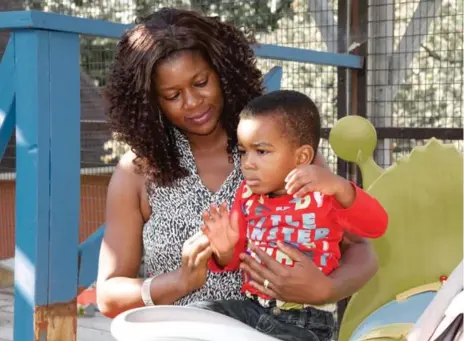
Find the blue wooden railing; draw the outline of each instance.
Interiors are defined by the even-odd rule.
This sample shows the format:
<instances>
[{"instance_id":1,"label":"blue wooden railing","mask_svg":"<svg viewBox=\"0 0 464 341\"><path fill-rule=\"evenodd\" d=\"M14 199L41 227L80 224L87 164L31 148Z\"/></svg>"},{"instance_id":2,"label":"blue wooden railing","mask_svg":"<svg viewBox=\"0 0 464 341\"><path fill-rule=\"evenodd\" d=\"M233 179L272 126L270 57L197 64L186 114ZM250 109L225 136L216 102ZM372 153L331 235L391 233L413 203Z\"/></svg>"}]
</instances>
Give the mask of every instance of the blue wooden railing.
<instances>
[{"instance_id":1,"label":"blue wooden railing","mask_svg":"<svg viewBox=\"0 0 464 341\"><path fill-rule=\"evenodd\" d=\"M16 132L16 219L14 340L76 340L76 298L78 286L89 286L96 278L98 257L104 226L79 246L80 160L80 118L79 35L86 35L118 39L130 25L78 18L63 15L34 11L0 12L0 30L12 30L6 51L0 64L0 159L15 128ZM321 64L358 69L363 68L363 58L355 55L331 53L264 44L255 47L256 56L263 58ZM283 68L275 67L264 77L268 92L280 88Z\"/></svg>"}]
</instances>

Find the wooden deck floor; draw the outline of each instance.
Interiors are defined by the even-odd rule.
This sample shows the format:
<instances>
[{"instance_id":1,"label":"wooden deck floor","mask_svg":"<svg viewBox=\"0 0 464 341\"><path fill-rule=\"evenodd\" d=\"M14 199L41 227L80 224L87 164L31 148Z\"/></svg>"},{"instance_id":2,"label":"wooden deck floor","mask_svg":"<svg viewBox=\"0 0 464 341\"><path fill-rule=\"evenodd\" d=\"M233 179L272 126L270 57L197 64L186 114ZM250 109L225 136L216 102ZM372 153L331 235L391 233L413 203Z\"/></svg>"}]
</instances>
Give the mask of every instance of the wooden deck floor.
<instances>
[{"instance_id":1,"label":"wooden deck floor","mask_svg":"<svg viewBox=\"0 0 464 341\"><path fill-rule=\"evenodd\" d=\"M80 317L78 321L77 341L116 341L111 336L109 331L111 320L97 313L95 317ZM12 289L0 289L0 341L13 341L13 317L14 295Z\"/></svg>"}]
</instances>

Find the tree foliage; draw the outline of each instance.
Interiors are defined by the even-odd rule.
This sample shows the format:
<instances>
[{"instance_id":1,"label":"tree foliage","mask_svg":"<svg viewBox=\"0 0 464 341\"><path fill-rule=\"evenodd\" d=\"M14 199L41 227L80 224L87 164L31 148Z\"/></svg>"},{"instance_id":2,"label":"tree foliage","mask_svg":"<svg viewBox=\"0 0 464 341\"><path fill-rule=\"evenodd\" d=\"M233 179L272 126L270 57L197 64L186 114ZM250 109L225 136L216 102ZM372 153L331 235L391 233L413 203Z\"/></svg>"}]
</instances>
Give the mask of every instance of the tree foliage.
<instances>
[{"instance_id":1,"label":"tree foliage","mask_svg":"<svg viewBox=\"0 0 464 341\"><path fill-rule=\"evenodd\" d=\"M418 53L413 60L392 104L392 112L386 114L392 116L392 125L400 127L462 127L463 101L463 25L464 2L460 0L444 0L440 11L432 23ZM233 22L238 26L254 31L260 42L320 50L327 50L327 45L321 33L322 28L317 26L314 16L308 9L309 0L265 0L259 1L233 0L77 0L46 0L40 2L42 9L80 16L129 23L138 15L144 14L165 6L171 6L195 9L210 15L216 15ZM259 65L265 71L277 64L284 66L283 87L303 91L312 97L318 104L326 127L333 125L337 116L337 73L334 67L287 62L260 60ZM82 65L98 86L104 86L109 65L111 64L116 42L112 40L94 38L90 39L84 38L82 42ZM420 0L412 1L395 1L394 44L398 44ZM396 141L397 151L409 152L414 145L408 141ZM318 15L331 15L336 23L337 0L327 0L333 12L316 13ZM337 29L338 34L346 37L348 31ZM113 149L114 145L110 141L108 149ZM336 161L331 154L331 162Z\"/></svg>"}]
</instances>

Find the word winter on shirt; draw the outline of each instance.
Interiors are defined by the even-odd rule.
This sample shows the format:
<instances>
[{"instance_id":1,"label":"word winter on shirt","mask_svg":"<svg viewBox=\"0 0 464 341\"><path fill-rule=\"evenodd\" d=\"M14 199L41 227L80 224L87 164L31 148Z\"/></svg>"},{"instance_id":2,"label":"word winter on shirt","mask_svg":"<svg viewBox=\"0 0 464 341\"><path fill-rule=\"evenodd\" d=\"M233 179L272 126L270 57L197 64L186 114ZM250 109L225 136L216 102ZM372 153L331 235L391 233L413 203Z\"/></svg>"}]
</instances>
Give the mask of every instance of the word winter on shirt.
<instances>
[{"instance_id":1,"label":"word winter on shirt","mask_svg":"<svg viewBox=\"0 0 464 341\"><path fill-rule=\"evenodd\" d=\"M308 244L312 242L326 238L329 233L329 229L325 227L321 227L317 228L315 223L316 217L316 213L305 213L300 215L302 219L293 219L295 218L293 214L273 214L269 216L262 216L257 221L253 219L249 221L247 231L247 238L254 241L269 241L282 240L288 243L295 242L299 244Z\"/></svg>"}]
</instances>

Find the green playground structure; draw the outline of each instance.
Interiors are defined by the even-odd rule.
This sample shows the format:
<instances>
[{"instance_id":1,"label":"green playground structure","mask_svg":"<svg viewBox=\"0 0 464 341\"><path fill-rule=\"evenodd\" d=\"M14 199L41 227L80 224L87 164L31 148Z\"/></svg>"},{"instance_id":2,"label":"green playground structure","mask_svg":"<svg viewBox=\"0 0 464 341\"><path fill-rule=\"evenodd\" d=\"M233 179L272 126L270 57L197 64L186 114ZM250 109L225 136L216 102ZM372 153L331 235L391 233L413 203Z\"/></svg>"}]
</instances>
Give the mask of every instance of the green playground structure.
<instances>
[{"instance_id":1,"label":"green playground structure","mask_svg":"<svg viewBox=\"0 0 464 341\"><path fill-rule=\"evenodd\" d=\"M331 131L329 141L336 154L344 160L356 163L361 170L364 188L381 202L389 214L389 226L386 234L373 242L379 261L379 269L375 277L361 290L351 298L344 315L339 336L339 341L370 340L382 341L397 340L406 340L410 331L450 274L463 261L463 155L452 145L445 145L434 139L429 140L424 146L416 147L411 154L385 170L379 167L372 159L377 140L375 128L364 118L356 116L349 116L338 121ZM460 284L462 292L462 275Z\"/></svg>"}]
</instances>

